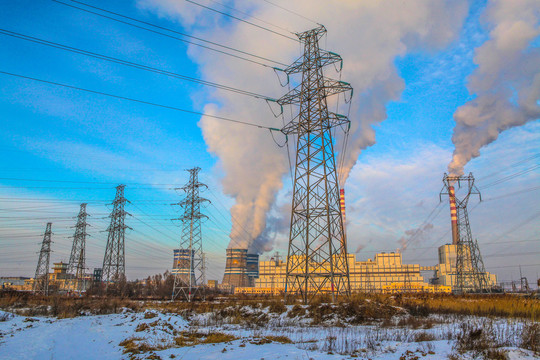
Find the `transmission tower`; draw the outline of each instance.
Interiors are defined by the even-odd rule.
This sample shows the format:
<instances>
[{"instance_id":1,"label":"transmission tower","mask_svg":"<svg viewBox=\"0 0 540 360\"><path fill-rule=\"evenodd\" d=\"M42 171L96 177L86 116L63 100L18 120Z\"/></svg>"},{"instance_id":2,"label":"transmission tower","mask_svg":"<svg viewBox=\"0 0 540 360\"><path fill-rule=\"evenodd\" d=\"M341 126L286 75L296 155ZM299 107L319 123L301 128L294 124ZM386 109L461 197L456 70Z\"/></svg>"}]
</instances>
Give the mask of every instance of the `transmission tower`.
<instances>
[{"instance_id":1,"label":"transmission tower","mask_svg":"<svg viewBox=\"0 0 540 360\"><path fill-rule=\"evenodd\" d=\"M184 300L190 302L197 296L204 298L204 286L203 279L205 278L201 224L201 219L208 218L200 212L201 203L210 201L199 196L200 188L208 188L205 184L198 182L198 174L201 169L197 167L187 170L190 174L189 182L183 187L178 189L185 191L185 199L173 205L179 205L185 210L181 218L173 219L182 221L182 229L179 250L179 254L176 271L174 275L174 283L172 297L174 301L180 294Z\"/></svg>"},{"instance_id":2,"label":"transmission tower","mask_svg":"<svg viewBox=\"0 0 540 360\"><path fill-rule=\"evenodd\" d=\"M108 236L102 271L102 282L108 283L118 281L125 277L125 249L124 245L125 235L125 230L130 227L125 225L125 220L126 214L131 215L124 210L127 200L124 196L124 191L125 185L118 185L116 188L116 195L112 205L114 206L110 216L111 220L108 230Z\"/></svg>"},{"instance_id":3,"label":"transmission tower","mask_svg":"<svg viewBox=\"0 0 540 360\"><path fill-rule=\"evenodd\" d=\"M444 186L440 194L441 201L443 195L448 195L452 206L455 201L455 215L452 213L452 225L456 228L453 242L456 247L456 276L454 292L459 293L474 292L476 293L489 291L487 276L477 241L473 240L467 210L468 201L471 195L478 195L481 201L481 195L475 184L475 180L471 172L468 176L450 176L445 173L443 179ZM466 186L464 194L460 200L455 194L455 184L459 187ZM451 211L454 212L453 205Z\"/></svg>"},{"instance_id":4,"label":"transmission tower","mask_svg":"<svg viewBox=\"0 0 540 360\"><path fill-rule=\"evenodd\" d=\"M331 294L333 302L336 296L350 294L350 284L346 242L344 234L343 218L340 209L340 196L333 142L332 129L337 126L349 126L349 120L346 116L329 112L327 102L329 96L345 92L352 92L351 86L347 83L327 78L323 74L323 67L331 64L342 63L342 58L337 54L319 49L319 41L326 32L324 25L297 35L304 48L304 55L283 71L288 75L302 74L302 82L277 101L280 105L299 105L299 114L281 130L284 134L297 136L295 169L289 243L286 274L285 296L298 293L306 304L316 294Z\"/></svg>"},{"instance_id":5,"label":"transmission tower","mask_svg":"<svg viewBox=\"0 0 540 360\"><path fill-rule=\"evenodd\" d=\"M86 266L85 265L85 259L86 255L85 251L86 237L87 235L86 230L87 224L86 220L88 215L86 211L87 203L82 203L80 206L80 211L77 217L77 222L75 228L71 253L68 266L67 273L74 277L69 283L67 290L74 290L79 291L87 289L84 282Z\"/></svg>"},{"instance_id":6,"label":"transmission tower","mask_svg":"<svg viewBox=\"0 0 540 360\"><path fill-rule=\"evenodd\" d=\"M49 283L48 278L49 270L49 266L51 247L51 237L52 233L51 229L52 223L48 222L46 227L39 256L38 262L35 274L33 286L33 290L34 294L42 294L47 296L49 291Z\"/></svg>"}]
</instances>

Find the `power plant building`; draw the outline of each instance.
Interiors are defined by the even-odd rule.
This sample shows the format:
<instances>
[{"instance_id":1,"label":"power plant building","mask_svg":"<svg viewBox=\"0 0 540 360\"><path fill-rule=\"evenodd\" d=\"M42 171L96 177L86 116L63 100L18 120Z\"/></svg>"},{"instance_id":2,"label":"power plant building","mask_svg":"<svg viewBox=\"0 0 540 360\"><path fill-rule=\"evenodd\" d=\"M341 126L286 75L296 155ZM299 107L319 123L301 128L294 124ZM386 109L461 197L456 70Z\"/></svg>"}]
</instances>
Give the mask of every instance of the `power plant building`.
<instances>
[{"instance_id":1,"label":"power plant building","mask_svg":"<svg viewBox=\"0 0 540 360\"><path fill-rule=\"evenodd\" d=\"M455 288L457 272L456 271L457 246L461 246L454 244L447 244L441 246L438 248L439 264L435 267L434 276L431 280L431 283L438 285L443 285ZM490 287L494 287L497 283L497 276L486 271L487 285ZM470 263L467 263L463 266L470 271L472 271L472 267ZM469 248L464 245L464 252L470 252ZM470 256L466 256L466 258L470 258Z\"/></svg>"},{"instance_id":2,"label":"power plant building","mask_svg":"<svg viewBox=\"0 0 540 360\"><path fill-rule=\"evenodd\" d=\"M451 290L444 286L436 286L426 283L420 271L432 270L436 267L423 267L417 264L402 264L402 254L398 252L376 254L374 260L362 261L357 261L355 254L348 254L347 258L349 266L351 292L373 292L420 291L432 292L439 291L448 292ZM286 261L279 260L261 261L259 267L259 277L255 280L254 289L237 289L236 292L249 293L263 293L276 294L285 291L286 269Z\"/></svg>"}]
</instances>

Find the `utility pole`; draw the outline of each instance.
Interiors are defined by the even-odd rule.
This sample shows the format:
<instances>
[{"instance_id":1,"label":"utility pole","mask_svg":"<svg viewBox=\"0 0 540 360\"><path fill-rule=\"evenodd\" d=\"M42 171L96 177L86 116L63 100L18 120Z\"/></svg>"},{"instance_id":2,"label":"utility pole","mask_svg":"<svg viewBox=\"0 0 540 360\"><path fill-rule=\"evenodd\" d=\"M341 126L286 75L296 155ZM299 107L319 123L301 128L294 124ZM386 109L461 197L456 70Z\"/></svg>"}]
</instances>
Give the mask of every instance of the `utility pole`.
<instances>
[{"instance_id":1,"label":"utility pole","mask_svg":"<svg viewBox=\"0 0 540 360\"><path fill-rule=\"evenodd\" d=\"M125 225L125 216L130 214L124 210L127 200L124 196L124 191L125 185L118 185L116 188L116 195L112 204L113 208L110 216L111 220L108 230L108 238L103 262L102 273L102 281L107 287L110 282L117 282L125 277L125 248L124 244L125 236L125 230L130 227Z\"/></svg>"},{"instance_id":2,"label":"utility pole","mask_svg":"<svg viewBox=\"0 0 540 360\"><path fill-rule=\"evenodd\" d=\"M302 82L276 102L280 105L299 105L299 114L281 130L284 135L297 135L296 155L289 243L286 273L285 298L290 295L300 295L304 303L308 303L314 296L321 294L330 294L333 302L339 296L350 294L350 285L346 243L342 213L340 207L340 193L337 174L332 129L337 126L348 127L350 122L347 116L329 112L326 98L341 93L350 92L352 97L352 87L346 82L331 79L324 76L322 67L343 62L340 55L320 49L319 41L326 33L326 28L322 26L296 35L304 47L304 55L284 70L287 75L301 74Z\"/></svg>"},{"instance_id":3,"label":"utility pole","mask_svg":"<svg viewBox=\"0 0 540 360\"><path fill-rule=\"evenodd\" d=\"M86 267L85 262L86 252L85 254L86 237L87 235L86 230L87 224L86 220L88 215L86 211L87 203L82 203L80 206L80 211L77 217L77 222L75 228L71 253L69 261L67 273L74 277L68 283L71 285L66 289L79 291L86 290L86 284L83 283L85 276Z\"/></svg>"},{"instance_id":4,"label":"utility pole","mask_svg":"<svg viewBox=\"0 0 540 360\"><path fill-rule=\"evenodd\" d=\"M52 223L48 222L46 227L39 256L33 284L33 290L34 294L42 294L47 296L49 292L49 283L48 278L49 270L49 266L51 247L51 237L52 233L51 229Z\"/></svg>"},{"instance_id":5,"label":"utility pole","mask_svg":"<svg viewBox=\"0 0 540 360\"><path fill-rule=\"evenodd\" d=\"M209 188L204 184L199 182L198 178L198 174L201 169L197 167L187 170L190 174L189 182L183 188L177 188L185 191L185 199L173 205L179 205L185 210L181 218L173 219L182 221L182 230L179 249L178 269L174 276L174 283L172 297L173 302L180 294L185 301L191 302L197 295L204 299L204 287L202 283L205 275L204 268L201 223L201 219L208 218L200 212L201 203L210 201L199 196L200 188Z\"/></svg>"},{"instance_id":6,"label":"utility pole","mask_svg":"<svg viewBox=\"0 0 540 360\"><path fill-rule=\"evenodd\" d=\"M453 239L453 244L456 245L456 279L454 292L460 294L469 292L478 293L490 291L488 284L487 277L483 261L477 241L473 239L469 221L467 207L469 199L471 195L478 195L481 202L481 194L476 186L474 177L471 172L468 176L450 176L445 173L443 179L444 186L440 194L440 198L442 201L442 195L449 195L452 215ZM463 183L466 187L464 195L459 199L455 193L455 183L460 189Z\"/></svg>"}]
</instances>

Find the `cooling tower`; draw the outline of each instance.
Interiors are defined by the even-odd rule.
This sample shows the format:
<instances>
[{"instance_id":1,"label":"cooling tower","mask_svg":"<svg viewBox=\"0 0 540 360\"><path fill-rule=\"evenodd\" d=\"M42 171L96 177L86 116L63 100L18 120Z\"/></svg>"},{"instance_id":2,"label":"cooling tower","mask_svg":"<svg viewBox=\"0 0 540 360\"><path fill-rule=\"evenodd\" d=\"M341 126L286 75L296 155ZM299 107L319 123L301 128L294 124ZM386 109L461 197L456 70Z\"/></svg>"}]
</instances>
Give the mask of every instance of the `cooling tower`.
<instances>
[{"instance_id":1,"label":"cooling tower","mask_svg":"<svg viewBox=\"0 0 540 360\"><path fill-rule=\"evenodd\" d=\"M192 265L194 258L194 252L195 251L191 250L191 260L190 257L190 249L173 249L174 256L173 261L173 267L172 274L179 274L180 280L186 284L189 284L189 274L191 268L191 285L196 285L195 280L195 276Z\"/></svg>"},{"instance_id":2,"label":"cooling tower","mask_svg":"<svg viewBox=\"0 0 540 360\"><path fill-rule=\"evenodd\" d=\"M250 286L254 286L255 284L255 279L259 277L259 255L257 254L247 254L247 274Z\"/></svg>"},{"instance_id":3,"label":"cooling tower","mask_svg":"<svg viewBox=\"0 0 540 360\"><path fill-rule=\"evenodd\" d=\"M226 249L226 264L224 276L223 280L223 284L224 284L236 287L246 287L250 285L247 268L247 257L248 259L247 249Z\"/></svg>"},{"instance_id":4,"label":"cooling tower","mask_svg":"<svg viewBox=\"0 0 540 360\"><path fill-rule=\"evenodd\" d=\"M457 215L456 205L455 190L453 186L449 186L448 188L450 208L451 219L452 239L452 244L457 245L459 242L458 224Z\"/></svg>"}]
</instances>

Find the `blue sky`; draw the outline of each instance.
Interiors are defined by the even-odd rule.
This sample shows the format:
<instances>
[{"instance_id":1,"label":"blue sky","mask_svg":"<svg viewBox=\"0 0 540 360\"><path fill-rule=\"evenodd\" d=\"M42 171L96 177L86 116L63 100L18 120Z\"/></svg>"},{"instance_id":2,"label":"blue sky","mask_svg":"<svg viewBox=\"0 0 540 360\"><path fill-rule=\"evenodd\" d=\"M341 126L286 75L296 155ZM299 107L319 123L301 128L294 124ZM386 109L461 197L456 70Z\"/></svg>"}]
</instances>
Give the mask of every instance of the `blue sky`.
<instances>
[{"instance_id":1,"label":"blue sky","mask_svg":"<svg viewBox=\"0 0 540 360\"><path fill-rule=\"evenodd\" d=\"M246 147L251 146L248 136L270 137L266 131L237 124L221 124L225 144L216 142L216 133L199 116L65 88L0 74L0 141L0 250L0 274L32 276L45 223L52 220L54 235L52 261L67 260L79 202L89 202L90 223L87 264L91 268L101 266L106 238L105 231L116 184L127 184L128 211L134 215L126 221L134 230L126 234L127 270L129 278L144 277L170 268L180 229L170 219L178 215L178 209L170 205L182 198L182 193L173 189L187 183L187 167L202 167L201 179L211 190L203 194L213 202L205 211L211 219L204 224L205 246L211 263L207 277L221 279L231 225L242 220L232 219L229 210L235 203L234 184L247 180L233 174L230 163L222 157L225 146L242 146L234 136L246 137ZM415 238L404 253L404 259L430 265L436 262L436 246L448 242L449 219L446 203L437 207L442 176L453 152L452 135L455 110L476 96L467 90L468 76L474 71L473 52L489 38L489 24L482 22L486 1L464 3L466 12L448 26L454 35L443 40L425 38L423 44L403 38L405 48L387 53L388 64L372 82L384 83L382 73L396 73L387 96L377 99L387 112L386 120L373 122L376 143L361 152L346 184L350 252L360 248L359 259L371 258L376 251L395 250L406 231L419 227L434 208L438 210L433 230ZM273 73L262 79L251 79L251 65L220 59L221 55L188 46L183 42L144 31L48 0L9 2L1 5L0 22L2 29L181 74L274 96L284 93ZM539 119L506 131L465 168L477 176L487 184L512 174L527 172L485 189L485 199L516 193L478 206L471 214L472 229L480 244L488 270L498 273L500 280L516 279L519 263L531 281L540 270L537 259L540 246L538 194L539 164ZM274 126L277 122L269 112L258 112L260 100L222 93L208 87L56 49L0 34L0 71L7 72L198 112L212 112L237 119ZM91 0L87 3L158 25L240 47L257 42L261 48L242 48L259 54L286 41L237 24L232 20L178 1L183 12L175 13L169 1L121 1L105 4ZM287 203L290 207L290 179L286 171L281 179L284 185L269 195L267 224L271 248L286 253ZM340 39L339 27L328 25L329 34L324 47L344 54L344 80L350 80L358 96L382 90L375 85L362 85L363 78L350 71L364 58L351 59L357 52L376 57L377 44L360 49ZM297 32L314 26L288 13L271 17L282 9L239 1L229 4ZM265 162L267 154L278 154L268 164L285 160L285 149L256 144L249 151ZM288 63L300 55L298 47L288 44L285 50L271 53L277 60ZM361 109L352 112L351 121L358 121L364 114ZM310 18L317 18L317 10L310 10ZM501 258L500 253L516 254Z\"/></svg>"}]
</instances>

